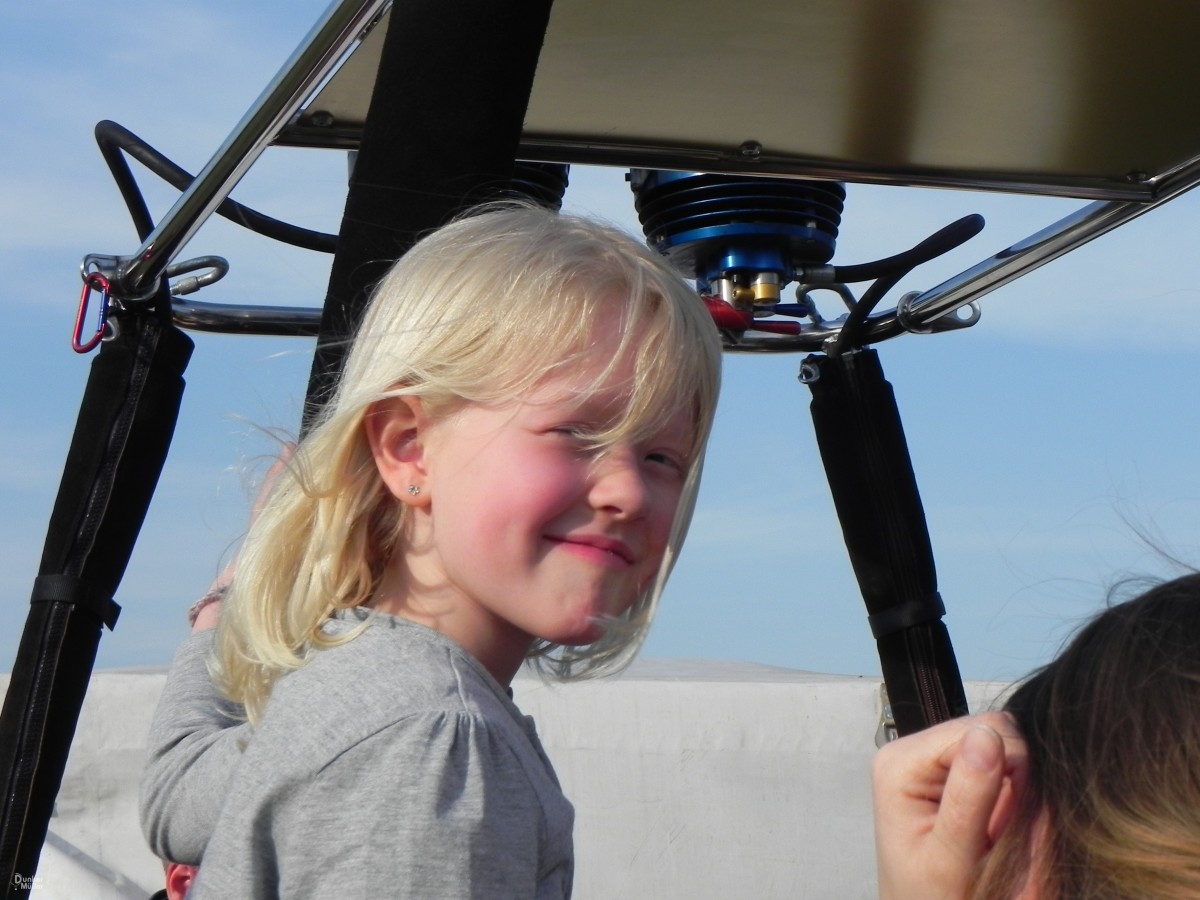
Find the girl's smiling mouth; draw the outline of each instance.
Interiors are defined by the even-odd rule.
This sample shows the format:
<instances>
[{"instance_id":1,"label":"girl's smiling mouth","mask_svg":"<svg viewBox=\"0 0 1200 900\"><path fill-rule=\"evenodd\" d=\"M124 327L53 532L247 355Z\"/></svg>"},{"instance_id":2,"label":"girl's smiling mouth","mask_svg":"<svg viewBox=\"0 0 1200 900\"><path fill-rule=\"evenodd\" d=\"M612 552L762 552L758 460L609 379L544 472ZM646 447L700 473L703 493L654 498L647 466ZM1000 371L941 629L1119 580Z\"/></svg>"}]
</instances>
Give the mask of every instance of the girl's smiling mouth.
<instances>
[{"instance_id":1,"label":"girl's smiling mouth","mask_svg":"<svg viewBox=\"0 0 1200 900\"><path fill-rule=\"evenodd\" d=\"M575 555L605 565L632 566L635 561L635 556L631 548L622 541L602 535L592 535L547 536L550 542Z\"/></svg>"}]
</instances>

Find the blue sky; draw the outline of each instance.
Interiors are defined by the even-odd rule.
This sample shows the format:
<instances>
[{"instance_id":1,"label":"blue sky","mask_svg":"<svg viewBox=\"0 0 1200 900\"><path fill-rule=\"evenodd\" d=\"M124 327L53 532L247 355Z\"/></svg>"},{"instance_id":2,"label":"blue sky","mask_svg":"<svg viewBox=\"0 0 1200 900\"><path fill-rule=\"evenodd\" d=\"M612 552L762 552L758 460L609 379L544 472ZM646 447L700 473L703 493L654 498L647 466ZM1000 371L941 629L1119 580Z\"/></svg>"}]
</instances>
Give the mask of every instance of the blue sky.
<instances>
[{"instance_id":1,"label":"blue sky","mask_svg":"<svg viewBox=\"0 0 1200 900\"><path fill-rule=\"evenodd\" d=\"M966 677L1013 679L1049 657L1075 622L1100 606L1112 582L1127 574L1172 574L1143 538L1196 563L1200 485L1194 458L1200 431L1194 411L1200 259L1194 240L1200 195L1187 195L985 297L981 323L965 332L900 338L877 347L897 395L926 509L951 633ZM8 38L0 69L7 124L0 148L2 298L7 326L0 334L0 598L7 626L0 631L0 670L10 669L89 361L69 349L82 255L91 252L130 253L138 243L90 133L96 120L114 118L192 171L199 170L324 7L322 2L166 4L124 0L105 9L66 0L48 4L13 2L0 5L0 33ZM806 389L795 380L800 355L727 356L726 385L695 523L645 654L660 657L743 660L817 671L873 675L879 668L814 444ZM183 610L206 585L242 528L249 482L270 445L261 429L294 430L308 370L310 342L197 334L183 411L166 470L118 599L125 608L118 629L102 638L99 666L164 664L185 632ZM850 185L835 262L853 264L904 250L960 215L980 211L989 225L963 248L910 274L894 293L928 288L1077 208L1072 200ZM184 255L218 254L231 260L231 275L196 298L227 302L316 304L323 295L329 259L281 247L216 221L202 230ZM233 195L270 214L316 229L337 230L346 164L336 152L272 150ZM632 203L620 171L575 169L566 205L637 229ZM144 177L155 213L165 212L175 195Z\"/></svg>"}]
</instances>

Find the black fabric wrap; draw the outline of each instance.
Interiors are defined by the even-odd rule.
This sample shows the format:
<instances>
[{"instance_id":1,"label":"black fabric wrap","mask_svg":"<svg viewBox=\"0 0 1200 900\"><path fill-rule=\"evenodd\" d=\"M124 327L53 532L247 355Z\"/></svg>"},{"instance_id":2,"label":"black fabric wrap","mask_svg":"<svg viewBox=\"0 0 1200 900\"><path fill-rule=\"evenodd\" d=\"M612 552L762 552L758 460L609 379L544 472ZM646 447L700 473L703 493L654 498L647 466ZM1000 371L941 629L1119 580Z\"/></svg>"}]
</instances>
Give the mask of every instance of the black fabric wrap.
<instances>
[{"instance_id":1,"label":"black fabric wrap","mask_svg":"<svg viewBox=\"0 0 1200 900\"><path fill-rule=\"evenodd\" d=\"M898 730L905 735L968 710L949 634L940 619L943 612L928 530L895 397L875 351L866 349L834 356L810 356L805 362L820 374L809 383L812 393L811 409L819 447L852 566L868 612Z\"/></svg>"},{"instance_id":2,"label":"black fabric wrap","mask_svg":"<svg viewBox=\"0 0 1200 900\"><path fill-rule=\"evenodd\" d=\"M46 538L41 564L0 720L0 804L0 888L6 896L21 896L12 875L33 876L95 659L102 627L115 625L118 608L112 600L126 568L170 445L183 391L183 374L192 351L192 341L152 311L122 317L120 336L103 344L92 365Z\"/></svg>"}]
</instances>

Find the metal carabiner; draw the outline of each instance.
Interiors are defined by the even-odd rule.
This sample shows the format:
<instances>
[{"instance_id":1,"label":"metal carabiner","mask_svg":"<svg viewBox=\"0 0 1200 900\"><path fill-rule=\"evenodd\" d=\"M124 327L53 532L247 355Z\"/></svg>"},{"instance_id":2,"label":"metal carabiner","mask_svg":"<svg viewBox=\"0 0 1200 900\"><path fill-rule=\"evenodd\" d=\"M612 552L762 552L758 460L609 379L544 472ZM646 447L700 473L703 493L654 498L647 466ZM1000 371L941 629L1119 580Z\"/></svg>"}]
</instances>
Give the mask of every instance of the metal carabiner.
<instances>
[{"instance_id":1,"label":"metal carabiner","mask_svg":"<svg viewBox=\"0 0 1200 900\"><path fill-rule=\"evenodd\" d=\"M170 285L170 293L172 297L181 296L195 292L222 279L229 272L229 262L223 258L216 256L204 256L172 264L166 268L164 275L170 280L180 275L203 270L201 274L187 278L181 279Z\"/></svg>"},{"instance_id":2,"label":"metal carabiner","mask_svg":"<svg viewBox=\"0 0 1200 900\"><path fill-rule=\"evenodd\" d=\"M110 280L98 272L92 272L85 276L73 335L72 346L74 351L81 354L89 352L97 346L105 336L108 329L108 317L110 302ZM94 290L100 291L100 302L95 333L85 344L83 340L84 324L90 303L91 295Z\"/></svg>"}]
</instances>

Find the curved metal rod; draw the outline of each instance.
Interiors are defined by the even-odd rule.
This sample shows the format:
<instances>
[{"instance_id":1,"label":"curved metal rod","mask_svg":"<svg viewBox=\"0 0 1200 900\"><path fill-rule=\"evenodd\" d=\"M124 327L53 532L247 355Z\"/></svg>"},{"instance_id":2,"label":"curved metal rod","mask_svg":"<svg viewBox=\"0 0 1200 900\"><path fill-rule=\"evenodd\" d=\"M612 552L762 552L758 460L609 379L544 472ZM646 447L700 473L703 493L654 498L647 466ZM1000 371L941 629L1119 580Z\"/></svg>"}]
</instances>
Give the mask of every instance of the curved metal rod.
<instances>
[{"instance_id":1,"label":"curved metal rod","mask_svg":"<svg viewBox=\"0 0 1200 900\"><path fill-rule=\"evenodd\" d=\"M173 320L180 327L188 330L212 333L272 336L314 337L318 334L322 313L320 308L265 305L226 304L190 301L174 296L172 300ZM821 320L812 325L806 325L802 334L791 336L742 335L725 341L725 349L730 352L811 352L825 349L829 343L837 338L846 319L844 315L834 320ZM965 317L949 314L929 325L903 328L914 333L931 333L968 327L980 320L979 304L969 303L971 315ZM897 307L901 320L908 321L907 303L917 296L917 292L911 292L903 297ZM843 285L820 285L808 289L847 290Z\"/></svg>"},{"instance_id":2,"label":"curved metal rod","mask_svg":"<svg viewBox=\"0 0 1200 900\"><path fill-rule=\"evenodd\" d=\"M315 337L319 331L322 313L321 308L228 304L187 301L173 296L172 305L174 323L184 329L214 333L306 337Z\"/></svg>"},{"instance_id":3,"label":"curved metal rod","mask_svg":"<svg viewBox=\"0 0 1200 900\"><path fill-rule=\"evenodd\" d=\"M135 298L150 295L169 262L227 195L362 32L363 27L385 6L387 0L340 0L330 6L215 154L134 255L124 262L116 279L121 297Z\"/></svg>"}]
</instances>

